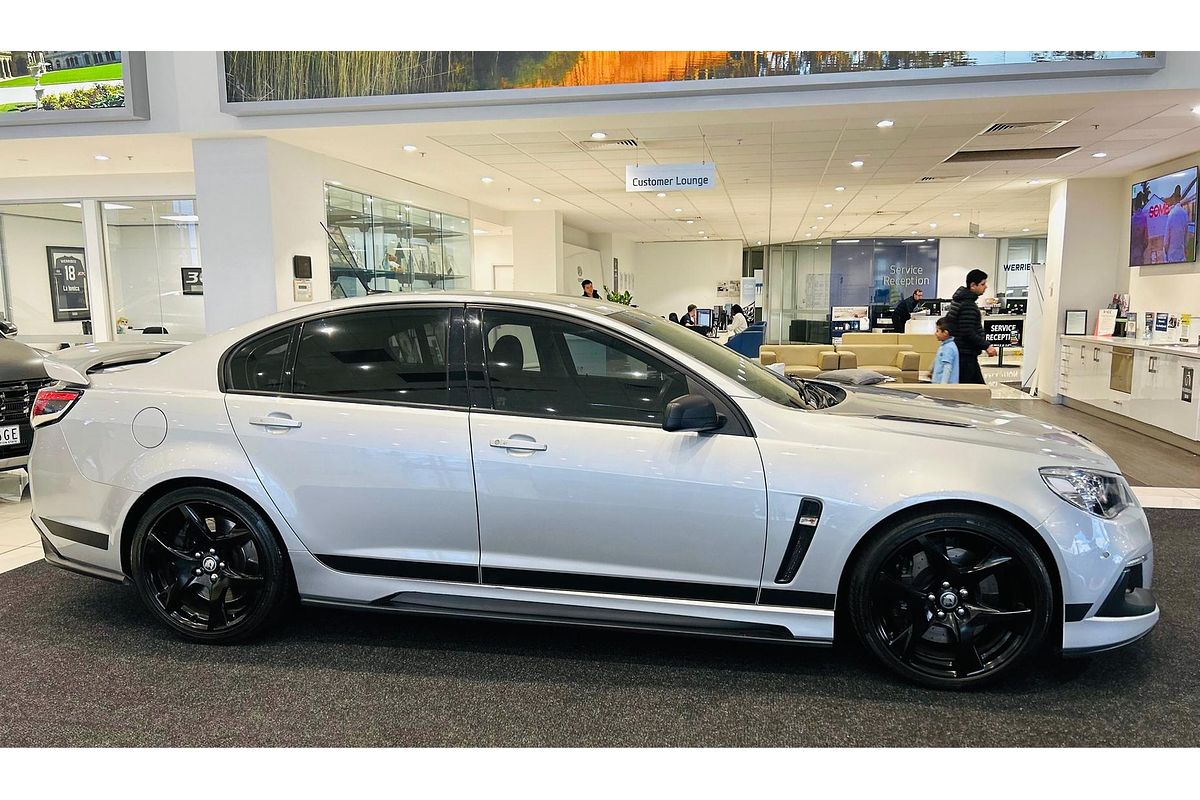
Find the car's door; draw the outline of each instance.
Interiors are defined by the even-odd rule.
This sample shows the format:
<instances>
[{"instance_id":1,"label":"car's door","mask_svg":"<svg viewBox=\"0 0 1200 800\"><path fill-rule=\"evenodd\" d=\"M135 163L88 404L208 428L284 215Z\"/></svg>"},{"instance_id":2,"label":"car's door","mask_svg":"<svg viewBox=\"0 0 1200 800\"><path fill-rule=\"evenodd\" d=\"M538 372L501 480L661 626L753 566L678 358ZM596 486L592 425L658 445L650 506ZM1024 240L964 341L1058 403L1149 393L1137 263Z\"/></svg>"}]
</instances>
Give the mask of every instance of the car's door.
<instances>
[{"instance_id":1,"label":"car's door","mask_svg":"<svg viewBox=\"0 0 1200 800\"><path fill-rule=\"evenodd\" d=\"M597 326L554 315L487 307L468 310L467 357L472 383L471 435L475 469L483 583L661 597L755 602L765 545L766 499L764 473L757 445L726 399L693 376L631 340ZM715 433L667 432L661 428L666 404L686 393L707 393L730 418L724 429Z\"/></svg>"},{"instance_id":2,"label":"car's door","mask_svg":"<svg viewBox=\"0 0 1200 800\"><path fill-rule=\"evenodd\" d=\"M462 359L462 307L402 305L365 308L309 319L289 329L270 333L232 352L226 367L226 402L235 431L270 496L307 547L327 564L346 571L476 582L478 575L478 535Z\"/></svg>"}]
</instances>

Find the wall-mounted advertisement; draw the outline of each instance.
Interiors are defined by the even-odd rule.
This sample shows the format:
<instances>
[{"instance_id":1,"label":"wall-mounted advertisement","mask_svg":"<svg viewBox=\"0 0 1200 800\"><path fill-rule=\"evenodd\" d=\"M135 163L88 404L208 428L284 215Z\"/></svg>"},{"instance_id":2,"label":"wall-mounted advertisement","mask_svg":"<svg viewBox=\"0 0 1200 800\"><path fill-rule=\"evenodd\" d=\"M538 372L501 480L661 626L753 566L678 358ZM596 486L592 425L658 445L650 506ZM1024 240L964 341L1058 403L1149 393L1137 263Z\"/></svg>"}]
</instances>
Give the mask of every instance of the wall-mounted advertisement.
<instances>
[{"instance_id":1,"label":"wall-mounted advertisement","mask_svg":"<svg viewBox=\"0 0 1200 800\"><path fill-rule=\"evenodd\" d=\"M1130 252L1130 266L1143 266L1194 262L1196 258L1197 179L1200 169L1192 167L1136 184L1132 188Z\"/></svg>"},{"instance_id":2,"label":"wall-mounted advertisement","mask_svg":"<svg viewBox=\"0 0 1200 800\"><path fill-rule=\"evenodd\" d=\"M148 98L145 83L145 53L140 51L100 50L77 50L73 51L0 51L0 125L145 119L149 117Z\"/></svg>"},{"instance_id":3,"label":"wall-mounted advertisement","mask_svg":"<svg viewBox=\"0 0 1200 800\"><path fill-rule=\"evenodd\" d=\"M86 263L83 249L75 247L46 246L53 320L57 322L84 320L90 319L90 309L86 276Z\"/></svg>"},{"instance_id":4,"label":"wall-mounted advertisement","mask_svg":"<svg viewBox=\"0 0 1200 800\"><path fill-rule=\"evenodd\" d=\"M1008 67L1076 71L1082 65L1097 64L1106 71L1126 69L1144 71L1161 67L1153 51L228 51L224 53L227 104L498 90L588 87L650 83L707 83L729 79L794 78L812 76L924 69L959 69L965 67Z\"/></svg>"},{"instance_id":5,"label":"wall-mounted advertisement","mask_svg":"<svg viewBox=\"0 0 1200 800\"><path fill-rule=\"evenodd\" d=\"M936 239L868 239L835 239L831 249L830 305L839 306L882 304L893 306L919 288L928 299L936 296L939 243Z\"/></svg>"}]
</instances>

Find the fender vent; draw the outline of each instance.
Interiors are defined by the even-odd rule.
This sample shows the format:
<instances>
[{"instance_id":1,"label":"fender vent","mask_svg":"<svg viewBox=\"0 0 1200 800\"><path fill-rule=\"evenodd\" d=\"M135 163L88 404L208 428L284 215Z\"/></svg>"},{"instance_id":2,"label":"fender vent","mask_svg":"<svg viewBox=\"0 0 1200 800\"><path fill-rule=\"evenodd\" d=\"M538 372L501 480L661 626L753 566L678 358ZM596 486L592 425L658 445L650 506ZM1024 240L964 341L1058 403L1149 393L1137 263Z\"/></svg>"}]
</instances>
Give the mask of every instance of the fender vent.
<instances>
[{"instance_id":1,"label":"fender vent","mask_svg":"<svg viewBox=\"0 0 1200 800\"><path fill-rule=\"evenodd\" d=\"M795 577L807 553L820 520L822 505L820 501L814 498L804 497L801 502L790 539L774 581L777 585L790 583Z\"/></svg>"}]
</instances>

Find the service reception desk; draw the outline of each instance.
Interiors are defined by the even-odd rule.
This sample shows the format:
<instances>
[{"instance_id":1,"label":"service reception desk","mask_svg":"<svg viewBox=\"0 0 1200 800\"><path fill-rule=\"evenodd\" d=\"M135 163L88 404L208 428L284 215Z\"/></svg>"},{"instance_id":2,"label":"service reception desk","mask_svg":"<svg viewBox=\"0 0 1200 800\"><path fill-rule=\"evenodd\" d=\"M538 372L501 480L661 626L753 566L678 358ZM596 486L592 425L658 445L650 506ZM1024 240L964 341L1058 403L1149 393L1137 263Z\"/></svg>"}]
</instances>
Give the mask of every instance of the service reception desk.
<instances>
[{"instance_id":1,"label":"service reception desk","mask_svg":"<svg viewBox=\"0 0 1200 800\"><path fill-rule=\"evenodd\" d=\"M1085 411L1099 410L1099 415L1136 430L1200 453L1200 394L1196 379L1200 369L1200 347L1150 343L1128 338L1082 336L1060 336L1059 394L1067 404Z\"/></svg>"}]
</instances>

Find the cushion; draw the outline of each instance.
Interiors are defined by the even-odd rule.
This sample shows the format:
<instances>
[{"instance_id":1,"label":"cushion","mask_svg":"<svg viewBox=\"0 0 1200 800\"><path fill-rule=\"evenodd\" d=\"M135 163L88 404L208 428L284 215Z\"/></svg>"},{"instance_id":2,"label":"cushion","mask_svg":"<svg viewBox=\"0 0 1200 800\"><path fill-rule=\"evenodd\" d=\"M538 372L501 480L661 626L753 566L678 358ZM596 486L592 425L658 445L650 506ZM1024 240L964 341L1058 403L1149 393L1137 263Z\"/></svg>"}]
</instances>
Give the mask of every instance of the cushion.
<instances>
[{"instance_id":1,"label":"cushion","mask_svg":"<svg viewBox=\"0 0 1200 800\"><path fill-rule=\"evenodd\" d=\"M864 369L840 369L820 373L816 379L851 385L871 385L896 380L878 372Z\"/></svg>"}]
</instances>

